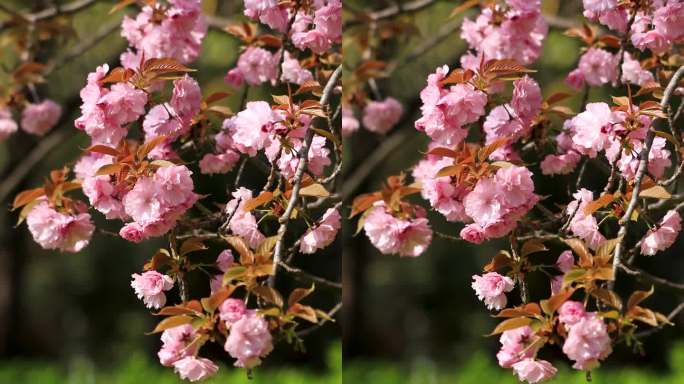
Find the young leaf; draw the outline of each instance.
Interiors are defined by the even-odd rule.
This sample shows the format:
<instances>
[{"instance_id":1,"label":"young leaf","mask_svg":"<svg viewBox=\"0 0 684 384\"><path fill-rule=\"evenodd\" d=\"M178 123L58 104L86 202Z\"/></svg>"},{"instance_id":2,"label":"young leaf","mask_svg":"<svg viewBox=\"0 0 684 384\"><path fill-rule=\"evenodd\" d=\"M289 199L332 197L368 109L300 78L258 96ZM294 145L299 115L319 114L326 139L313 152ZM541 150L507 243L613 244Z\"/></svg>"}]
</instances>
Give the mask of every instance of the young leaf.
<instances>
[{"instance_id":1,"label":"young leaf","mask_svg":"<svg viewBox=\"0 0 684 384\"><path fill-rule=\"evenodd\" d=\"M158 324L155 328L151 333L152 334L162 332L165 330L176 327L182 325L192 323L193 317L185 315L177 315L166 318L158 323Z\"/></svg>"},{"instance_id":2,"label":"young leaf","mask_svg":"<svg viewBox=\"0 0 684 384\"><path fill-rule=\"evenodd\" d=\"M529 325L533 322L533 319L526 317L516 317L505 320L497 325L497 326L488 336L499 334L505 331L514 329Z\"/></svg>"}]
</instances>

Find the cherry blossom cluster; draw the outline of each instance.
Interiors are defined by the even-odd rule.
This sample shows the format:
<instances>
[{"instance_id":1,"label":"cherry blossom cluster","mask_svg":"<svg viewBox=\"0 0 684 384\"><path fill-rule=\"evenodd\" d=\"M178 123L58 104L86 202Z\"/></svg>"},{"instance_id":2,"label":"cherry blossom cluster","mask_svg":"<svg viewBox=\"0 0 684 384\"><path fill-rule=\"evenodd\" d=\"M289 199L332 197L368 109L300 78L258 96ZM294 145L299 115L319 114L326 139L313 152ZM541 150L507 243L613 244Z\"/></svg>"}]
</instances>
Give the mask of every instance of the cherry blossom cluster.
<instances>
[{"instance_id":1,"label":"cherry blossom cluster","mask_svg":"<svg viewBox=\"0 0 684 384\"><path fill-rule=\"evenodd\" d=\"M33 103L26 103L23 107L19 124L14 120L11 108L7 106L0 106L0 141L3 141L13 134L18 131L19 127L26 133L36 136L43 136L56 126L60 119L62 114L62 107L54 101L49 99L46 99L41 102Z\"/></svg>"}]
</instances>

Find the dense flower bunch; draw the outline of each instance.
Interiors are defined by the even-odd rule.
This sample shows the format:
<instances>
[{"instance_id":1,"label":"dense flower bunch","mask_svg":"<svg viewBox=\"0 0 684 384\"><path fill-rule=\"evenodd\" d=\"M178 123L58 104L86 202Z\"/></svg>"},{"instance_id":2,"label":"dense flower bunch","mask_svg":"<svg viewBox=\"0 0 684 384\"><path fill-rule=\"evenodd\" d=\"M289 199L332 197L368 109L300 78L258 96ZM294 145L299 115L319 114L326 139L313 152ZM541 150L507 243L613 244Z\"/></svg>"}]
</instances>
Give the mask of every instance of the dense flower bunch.
<instances>
[{"instance_id":1,"label":"dense flower bunch","mask_svg":"<svg viewBox=\"0 0 684 384\"><path fill-rule=\"evenodd\" d=\"M539 356L546 345L558 345L575 369L589 372L598 367L621 341L640 349L641 326L661 327L669 323L669 317L640 305L655 290L634 291L625 302L612 288L621 270L637 277L643 273L631 264L639 255L653 256L673 246L681 230L682 199L675 194L682 170L681 151L682 133L676 128L682 113L672 108L673 100L682 96L683 58L674 47L683 41L684 2L583 1L585 18L609 28L601 31L587 24L567 30L566 35L584 42L577 65L565 78L569 89L585 93L578 113L559 103L573 95L562 91L543 98L542 88L529 68L539 58L548 28L537 1L506 0L481 3L479 15L462 19L461 34L469 49L460 59L461 69L441 66L427 76L427 84L420 93L420 115L414 127L431 139L424 156L411 170L414 182L406 182L404 176L390 177L382 190L357 196L352 205L352 216L359 215L359 229L381 253L415 257L426 251L434 235L478 244L488 240L507 237L510 245L496 254L470 284L478 299L503 320L491 335L500 335L501 348L496 357L501 367L510 368L521 381L536 383L552 378L558 369ZM342 110L342 128L347 136L362 127L383 134L398 123L403 111L390 96L382 97L376 81L394 70L396 63L384 64L369 45L363 60L356 64L350 84L352 92ZM407 198L417 193L448 222L462 222L457 236L433 232L424 209ZM541 196L535 184L542 180L555 180L570 184L567 196ZM600 189L584 180L585 169L600 164L606 182ZM586 102L590 87L611 87L612 101ZM527 279L534 274L548 279L548 292L528 290ZM365 109L361 123L354 115L356 105ZM466 3L454 11L462 11L477 4ZM555 252L556 262L549 265L548 258Z\"/></svg>"},{"instance_id":2,"label":"dense flower bunch","mask_svg":"<svg viewBox=\"0 0 684 384\"><path fill-rule=\"evenodd\" d=\"M87 246L96 229L87 210L91 207L109 220L120 222L119 237L137 243L150 238L166 236L169 246L158 250L132 278L130 286L145 306L165 317L152 332L161 334L160 364L173 368L181 378L196 382L217 374L218 364L200 355L202 347L209 342L221 343L236 367L255 369L281 339L300 347L302 321L313 324L313 329L330 320L340 307L326 312L301 303L316 287L291 289L285 301L275 282L278 270L299 270L288 265L296 254L313 254L331 245L341 226L339 206L330 192L340 171L341 138L332 102L340 80L341 4L339 0L305 2L245 1L245 17L265 23L263 27L245 21L225 28L245 44L235 67L227 73L226 82L233 86L265 86L275 102L243 99L237 114L217 103L229 95L228 91L204 96L188 65L199 57L208 26L199 0L146 1L136 16L124 16L120 30L130 47L120 56L121 66L111 69L105 63L89 74L80 95L82 103L75 127L90 136L91 144L73 167L52 172L43 187L21 192L13 203L37 243L44 248L76 253ZM61 108L49 99L41 102L16 102L0 109L0 137L4 138L18 129L10 108L22 108L21 127L30 134L43 135L59 121ZM219 200L205 205L206 196L198 194L198 176L230 173L241 160L227 204ZM240 183L247 160L266 170L267 180L261 191L248 189ZM186 277L198 271L207 276L208 297L191 297ZM220 246L216 261L202 262L194 254L207 253ZM305 278L337 289L340 285L305 273ZM75 190L83 191L88 203L70 197ZM115 10L131 3L122 1Z\"/></svg>"}]
</instances>

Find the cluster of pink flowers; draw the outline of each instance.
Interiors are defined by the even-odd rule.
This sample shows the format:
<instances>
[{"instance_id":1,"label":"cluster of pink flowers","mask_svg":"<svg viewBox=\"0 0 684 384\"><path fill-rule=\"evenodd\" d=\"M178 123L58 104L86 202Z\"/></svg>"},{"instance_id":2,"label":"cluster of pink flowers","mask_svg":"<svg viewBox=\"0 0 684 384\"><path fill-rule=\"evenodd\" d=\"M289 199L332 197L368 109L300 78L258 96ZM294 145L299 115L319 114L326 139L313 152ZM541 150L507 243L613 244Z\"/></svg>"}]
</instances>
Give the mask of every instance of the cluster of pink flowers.
<instances>
[{"instance_id":1,"label":"cluster of pink flowers","mask_svg":"<svg viewBox=\"0 0 684 384\"><path fill-rule=\"evenodd\" d=\"M463 126L475 122L485 114L485 108L487 101L487 94L476 89L470 84L457 84L448 88L440 83L447 75L449 71L448 65L436 69L435 73L428 76L427 86L419 93L423 104L421 107L422 117L414 123L417 130L425 132L433 140L445 145L455 146L464 140L468 132Z\"/></svg>"},{"instance_id":2,"label":"cluster of pink flowers","mask_svg":"<svg viewBox=\"0 0 684 384\"><path fill-rule=\"evenodd\" d=\"M514 287L514 281L509 277L503 276L495 272L491 272L480 276L476 275L472 276L473 281L471 285L476 294L481 301L483 301L488 309L500 310L505 307L507 302L506 293L511 291Z\"/></svg>"},{"instance_id":3,"label":"cluster of pink flowers","mask_svg":"<svg viewBox=\"0 0 684 384\"><path fill-rule=\"evenodd\" d=\"M62 110L61 106L52 100L48 99L38 103L29 103L23 109L20 123L21 129L27 133L38 136L43 136L53 128L59 121L62 114ZM19 127L13 118L11 110L7 107L0 106L0 141L4 140L16 132Z\"/></svg>"},{"instance_id":4,"label":"cluster of pink flowers","mask_svg":"<svg viewBox=\"0 0 684 384\"><path fill-rule=\"evenodd\" d=\"M573 269L575 260L572 251L566 250L560 254L555 264L556 269L557 269L562 273L552 278L550 282L551 293L555 295L560 292L562 288L563 278L565 273Z\"/></svg>"},{"instance_id":5,"label":"cluster of pink flowers","mask_svg":"<svg viewBox=\"0 0 684 384\"><path fill-rule=\"evenodd\" d=\"M399 121L403 113L403 107L399 101L391 97L389 97L382 101L371 101L366 104L363 114L363 126L373 133L385 134L395 126Z\"/></svg>"},{"instance_id":6,"label":"cluster of pink flowers","mask_svg":"<svg viewBox=\"0 0 684 384\"><path fill-rule=\"evenodd\" d=\"M225 120L223 124L223 130L217 137L217 146L228 158L226 169L232 168L239 152L251 157L256 156L259 151L263 150L271 163L275 163L283 176L288 178L293 176L299 162L298 151L302 146L305 133L310 127L312 119L309 115L300 114L296 127L292 129L287 127L284 121L286 117L283 111L275 110L265 101L247 102L245 109L235 116ZM308 157L308 169L313 175L318 176L322 174L327 166L331 164L330 151L326 146L327 142L326 138L322 136L315 136L309 148ZM283 141L288 142L287 146L282 145Z\"/></svg>"},{"instance_id":7,"label":"cluster of pink flowers","mask_svg":"<svg viewBox=\"0 0 684 384\"><path fill-rule=\"evenodd\" d=\"M653 13L638 12L635 17L631 30L631 41L634 46L641 50L649 49L656 54L661 54L667 51L676 43L681 42L684 36L684 4L679 0L655 0L652 5Z\"/></svg>"},{"instance_id":8,"label":"cluster of pink flowers","mask_svg":"<svg viewBox=\"0 0 684 384\"><path fill-rule=\"evenodd\" d=\"M473 21L467 18L463 20L461 37L465 40L474 52L464 55L461 59L461 63L464 68L475 69L483 55L485 60L498 59L514 59L523 64L529 64L533 62L539 57L543 41L548 31L548 26L540 12L541 0L526 1L506 0L508 7L497 5L483 9L481 14Z\"/></svg>"},{"instance_id":9,"label":"cluster of pink flowers","mask_svg":"<svg viewBox=\"0 0 684 384\"><path fill-rule=\"evenodd\" d=\"M177 157L171 148L171 143L179 137L188 133L192 124L194 116L200 111L202 95L198 82L186 75L182 78L174 81L170 102L156 105L151 108L145 117L142 124L146 141L153 139L159 136L166 136L165 142L155 148L148 156L152 158L165 159L169 159Z\"/></svg>"},{"instance_id":10,"label":"cluster of pink flowers","mask_svg":"<svg viewBox=\"0 0 684 384\"><path fill-rule=\"evenodd\" d=\"M461 230L461 236L464 240L475 243L480 243L485 240L500 237L508 233L517 225L517 221L529 211L537 202L539 198L534 192L534 185L532 179L532 173L524 167L512 166L498 170L494 177L480 179L473 190L464 197L463 202L465 213L474 221Z\"/></svg>"},{"instance_id":11,"label":"cluster of pink flowers","mask_svg":"<svg viewBox=\"0 0 684 384\"><path fill-rule=\"evenodd\" d=\"M148 100L147 94L128 83L117 83L108 88L104 87L101 82L109 70L108 64L104 64L88 75L87 85L81 90L80 95L83 102L81 109L82 115L76 120L75 125L78 129L84 130L91 138L94 144L106 144L116 146L128 133L126 125L136 120L145 113L145 106Z\"/></svg>"},{"instance_id":12,"label":"cluster of pink flowers","mask_svg":"<svg viewBox=\"0 0 684 384\"><path fill-rule=\"evenodd\" d=\"M43 136L57 124L61 116L62 112L61 106L52 100L47 99L39 103L27 105L22 112L21 127L26 132L34 135Z\"/></svg>"},{"instance_id":13,"label":"cluster of pink flowers","mask_svg":"<svg viewBox=\"0 0 684 384\"><path fill-rule=\"evenodd\" d=\"M641 254L651 256L655 255L659 251L665 250L674 244L681 230L681 218L679 214L676 210L669 210L656 227L650 230L641 241Z\"/></svg>"},{"instance_id":14,"label":"cluster of pink flowers","mask_svg":"<svg viewBox=\"0 0 684 384\"><path fill-rule=\"evenodd\" d=\"M166 304L166 296L164 292L173 288L174 284L172 278L153 270L138 274L133 274L131 285L139 299L142 299L147 307L153 309L158 309L162 307Z\"/></svg>"},{"instance_id":15,"label":"cluster of pink flowers","mask_svg":"<svg viewBox=\"0 0 684 384\"><path fill-rule=\"evenodd\" d=\"M419 207L415 208L416 213L414 218L408 217L404 218L393 215L384 202L380 201L375 203L373 207L367 213L363 227L366 234L372 244L383 254L397 254L401 256L417 257L425 251L429 245L432 239L432 231L429 225L425 210Z\"/></svg>"},{"instance_id":16,"label":"cluster of pink flowers","mask_svg":"<svg viewBox=\"0 0 684 384\"><path fill-rule=\"evenodd\" d=\"M299 12L297 15L292 26L291 36L293 44L300 50L304 50L309 49L317 54L323 53L330 49L332 45L341 42L342 34L342 4L341 0L327 0L323 1L313 1L314 9L314 15Z\"/></svg>"},{"instance_id":17,"label":"cluster of pink flowers","mask_svg":"<svg viewBox=\"0 0 684 384\"><path fill-rule=\"evenodd\" d=\"M583 305L581 303L573 301L568 301L563 304L559 310L559 319L569 332L563 345L562 349L569 359L575 361L573 368L580 370L590 370L600 365L599 360L602 360L612 353L611 340L605 322L600 318L598 314L591 312L585 312Z\"/></svg>"},{"instance_id":18,"label":"cluster of pink flowers","mask_svg":"<svg viewBox=\"0 0 684 384\"><path fill-rule=\"evenodd\" d=\"M152 176L139 178L133 188L122 199L126 215L133 220L122 227L119 233L123 238L133 242L138 242L150 237L161 236L175 226L177 219L198 200L198 195L193 192L193 182L191 176L192 172L184 165L160 167Z\"/></svg>"},{"instance_id":19,"label":"cluster of pink flowers","mask_svg":"<svg viewBox=\"0 0 684 384\"><path fill-rule=\"evenodd\" d=\"M221 252L218 256L216 260L216 267L222 272L215 275L210 281L210 289L212 294L219 290L223 285L223 274L234 265L235 259L230 249L226 249Z\"/></svg>"},{"instance_id":20,"label":"cluster of pink flowers","mask_svg":"<svg viewBox=\"0 0 684 384\"><path fill-rule=\"evenodd\" d=\"M240 155L234 148L233 140L228 130L231 120L226 120L223 125L223 130L213 137L216 143L216 149L215 153L208 153L200 160L199 165L201 173L206 174L221 174L226 173L232 170L239 159Z\"/></svg>"},{"instance_id":21,"label":"cluster of pink flowers","mask_svg":"<svg viewBox=\"0 0 684 384\"><path fill-rule=\"evenodd\" d=\"M619 56L600 48L590 48L582 55L579 61L578 68L570 72L566 80L567 84L576 89L583 87L585 83L591 86L598 86L609 83L615 83L617 80L617 70L619 62Z\"/></svg>"},{"instance_id":22,"label":"cluster of pink flowers","mask_svg":"<svg viewBox=\"0 0 684 384\"><path fill-rule=\"evenodd\" d=\"M355 116L352 107L347 105L343 105L342 110L342 137L348 137L358 130L360 128L360 124L358 120Z\"/></svg>"},{"instance_id":23,"label":"cluster of pink flowers","mask_svg":"<svg viewBox=\"0 0 684 384\"><path fill-rule=\"evenodd\" d=\"M228 202L225 209L226 213L233 216L229 224L229 228L232 233L244 239L249 246L254 249L266 238L259 230L256 218L251 212L244 210L244 204L253 197L252 191L244 187L240 187L236 191L232 193L233 199Z\"/></svg>"},{"instance_id":24,"label":"cluster of pink flowers","mask_svg":"<svg viewBox=\"0 0 684 384\"><path fill-rule=\"evenodd\" d=\"M26 219L29 230L34 240L44 249L56 249L67 252L77 252L87 246L93 233L95 228L91 220L91 216L87 212L87 208L84 204L77 202L74 205L75 213L62 212L58 211L46 200L42 200L37 203L29 212Z\"/></svg>"},{"instance_id":25,"label":"cluster of pink flowers","mask_svg":"<svg viewBox=\"0 0 684 384\"><path fill-rule=\"evenodd\" d=\"M308 230L306 232L300 239L300 252L307 254L312 254L321 249L325 248L333 242L341 225L341 217L337 209L333 208L329 208L324 214L316 225Z\"/></svg>"},{"instance_id":26,"label":"cluster of pink flowers","mask_svg":"<svg viewBox=\"0 0 684 384\"><path fill-rule=\"evenodd\" d=\"M140 59L143 54L145 58L161 58L172 57L183 63L189 63L195 60L199 55L202 42L207 32L207 23L202 13L200 0L168 0L168 5L158 2L153 6L145 5L135 18L125 16L122 22L122 36L128 40L130 47L134 49L123 53L121 57L122 64L127 68L136 69L140 63Z\"/></svg>"},{"instance_id":27,"label":"cluster of pink flowers","mask_svg":"<svg viewBox=\"0 0 684 384\"><path fill-rule=\"evenodd\" d=\"M593 201L593 193L589 190L582 188L573 194L574 200L566 207L566 212L571 219L569 228L572 233L585 241L587 245L592 249L596 249L607 239L600 233L598 224L594 216L585 212L586 206Z\"/></svg>"},{"instance_id":28,"label":"cluster of pink flowers","mask_svg":"<svg viewBox=\"0 0 684 384\"><path fill-rule=\"evenodd\" d=\"M250 85L259 85L266 82L276 83L278 70L278 64L280 61L280 56L260 47L249 47L239 56L236 68L231 69L226 75L225 80L227 83L236 87L241 85L243 81Z\"/></svg>"},{"instance_id":29,"label":"cluster of pink flowers","mask_svg":"<svg viewBox=\"0 0 684 384\"><path fill-rule=\"evenodd\" d=\"M501 368L511 368L520 381L524 381L531 384L547 381L555 376L557 370L552 364L547 361L536 358L537 348L533 345L536 340L534 331L528 325L513 329L504 331L500 337L501 348L497 355L497 359Z\"/></svg>"},{"instance_id":30,"label":"cluster of pink flowers","mask_svg":"<svg viewBox=\"0 0 684 384\"><path fill-rule=\"evenodd\" d=\"M224 348L232 357L236 359L235 366L250 369L260 365L261 358L269 354L273 348L272 340L267 321L254 310L246 309L244 302L238 299L227 299L220 307L220 318L225 322L229 332Z\"/></svg>"},{"instance_id":31,"label":"cluster of pink flowers","mask_svg":"<svg viewBox=\"0 0 684 384\"><path fill-rule=\"evenodd\" d=\"M196 356L197 350L197 346L193 347L193 342L198 335L191 325L185 324L179 326L167 329L162 334L161 339L163 344L158 354L159 360L162 365L170 367L174 367L174 371L178 374L180 378L193 382L200 381L215 375L218 370L218 366L210 360Z\"/></svg>"}]
</instances>

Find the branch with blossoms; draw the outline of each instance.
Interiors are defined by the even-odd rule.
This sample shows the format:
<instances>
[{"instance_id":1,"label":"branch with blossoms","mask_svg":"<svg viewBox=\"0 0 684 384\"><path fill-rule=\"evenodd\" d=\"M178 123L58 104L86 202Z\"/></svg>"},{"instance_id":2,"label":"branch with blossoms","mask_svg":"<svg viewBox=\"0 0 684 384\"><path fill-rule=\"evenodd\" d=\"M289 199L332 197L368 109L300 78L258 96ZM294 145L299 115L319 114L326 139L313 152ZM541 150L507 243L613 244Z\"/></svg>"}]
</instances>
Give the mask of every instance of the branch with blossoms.
<instances>
[{"instance_id":1,"label":"branch with blossoms","mask_svg":"<svg viewBox=\"0 0 684 384\"><path fill-rule=\"evenodd\" d=\"M548 25L537 1L466 1L454 10L454 15L479 6L479 14L462 19L461 37L470 49L460 57L460 68L440 67L427 76L427 86L420 92L421 114L414 128L431 139L423 159L405 173L389 177L380 190L355 196L351 215L358 218L358 228L381 253L415 258L426 252L434 236L480 244L495 239L507 240L507 246L483 264L483 274L473 276L472 286L477 296L501 321L490 335L500 335L499 366L512 369L521 381L535 383L551 379L558 369L541 357L548 348L560 347L575 369L591 373L622 343L640 352L643 338L671 324L683 306L679 305L667 316L645 306L643 301L658 291L681 294L682 283L653 275L633 265L639 257L652 257L672 246L680 234L682 205L677 195L682 163L680 111L684 70L680 44L684 41L684 4L678 1L584 1L585 26L570 26L565 35L583 42L577 67L565 79L570 91L544 95L532 67L540 56ZM404 109L396 98L383 98L375 80L389 75L392 59L377 41L400 39L402 34L386 32L395 25L391 19L380 21L357 41L371 54L348 64L353 71L345 87L343 126L349 133L362 127L379 134L389 132L400 120ZM454 228L453 235L433 232L425 207L414 200L419 195ZM568 195L540 196L538 184L550 180L567 184ZM645 287L622 296L614 290L615 282L630 277ZM590 89L603 86L612 93L611 100L587 103ZM574 93L583 95L579 114L564 104ZM547 278L549 290L529 289L528 280ZM588 175L605 177L605 184L591 186ZM360 21L373 11L356 12ZM355 118L354 109L364 110L360 121ZM510 295L516 289L519 299Z\"/></svg>"},{"instance_id":2,"label":"branch with blossoms","mask_svg":"<svg viewBox=\"0 0 684 384\"><path fill-rule=\"evenodd\" d=\"M297 266L296 256L315 254L333 243L340 227L339 203L335 193L341 164L340 120L335 113L341 91L341 1L245 1L244 17L225 28L225 32L240 40L242 47L235 67L227 70L226 85L244 90L239 112L235 113L222 102L234 91L229 89L204 96L192 65L200 56L208 25L199 0L119 1L112 13L136 4L139 13L122 18L121 35L129 42L116 67L103 64L89 74L81 93L81 115L73 125L91 138L91 144L73 166L52 171L43 185L17 194L13 204L21 223L25 222L35 241L43 248L76 253L88 245L96 229L91 218L91 210L121 224L118 234L123 240L138 243L153 238L166 237L166 245L145 261L141 272L132 274L131 287L145 305L163 318L151 333L161 333L162 347L158 354L161 365L172 367L183 380L198 381L215 375L219 365L201 354L205 345L220 342L236 367L253 371L280 341L303 350L303 337L334 319L342 304L324 310L305 304L308 297L320 294L339 301L340 284ZM231 198L198 194L197 183L219 174L234 175L226 189ZM39 132L49 125L41 120L53 115L40 110L21 123L24 130ZM252 171L258 177L265 174L263 188L249 189L242 176ZM248 87L260 87L272 96L272 100L248 100ZM306 284L287 291L275 274ZM32 79L31 66L15 77ZM51 18L47 9L31 20ZM204 278L204 289L189 283ZM222 250L210 260L206 259L217 247ZM81 191L87 200L80 200L76 192Z\"/></svg>"}]
</instances>

